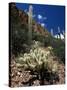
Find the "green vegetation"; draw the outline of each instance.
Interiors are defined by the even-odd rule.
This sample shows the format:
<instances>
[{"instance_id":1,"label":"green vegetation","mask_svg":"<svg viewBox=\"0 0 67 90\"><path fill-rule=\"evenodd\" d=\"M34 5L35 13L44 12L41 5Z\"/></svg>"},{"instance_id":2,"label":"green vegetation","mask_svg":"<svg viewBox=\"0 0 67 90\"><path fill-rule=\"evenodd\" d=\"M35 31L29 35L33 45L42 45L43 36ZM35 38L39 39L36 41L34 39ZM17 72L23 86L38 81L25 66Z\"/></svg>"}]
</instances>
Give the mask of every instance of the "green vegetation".
<instances>
[{"instance_id":1,"label":"green vegetation","mask_svg":"<svg viewBox=\"0 0 67 90\"><path fill-rule=\"evenodd\" d=\"M53 51L58 58L64 63L65 63L65 42L64 42L60 40L57 40L52 43L54 43L53 47ZM55 46L55 44L56 44L56 45Z\"/></svg>"}]
</instances>

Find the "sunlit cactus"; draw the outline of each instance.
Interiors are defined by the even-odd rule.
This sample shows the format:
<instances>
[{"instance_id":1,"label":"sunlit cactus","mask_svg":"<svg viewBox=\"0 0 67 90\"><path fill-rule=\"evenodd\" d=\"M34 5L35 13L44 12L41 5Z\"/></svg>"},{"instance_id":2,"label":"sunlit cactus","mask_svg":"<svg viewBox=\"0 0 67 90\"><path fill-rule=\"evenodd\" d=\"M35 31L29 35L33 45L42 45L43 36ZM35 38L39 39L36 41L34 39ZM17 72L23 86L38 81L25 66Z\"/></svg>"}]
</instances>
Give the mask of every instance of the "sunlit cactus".
<instances>
[{"instance_id":1,"label":"sunlit cactus","mask_svg":"<svg viewBox=\"0 0 67 90\"><path fill-rule=\"evenodd\" d=\"M49 57L52 55L50 55L51 53L52 47L49 46L48 48L47 46L48 50L43 49L43 48L38 45L40 43L36 42L34 46L33 44L33 47L32 48L34 49L31 49L29 53L25 53L23 56L23 57L18 58L18 61L20 61L20 65L19 66L24 68L25 70L29 70L33 72L33 73L36 72L37 72L40 78L43 79L44 79L44 74L46 71L46 69L49 73L53 73L54 74L58 72L58 64L54 62L53 58ZM35 45L35 48L33 48L34 47Z\"/></svg>"},{"instance_id":2,"label":"sunlit cactus","mask_svg":"<svg viewBox=\"0 0 67 90\"><path fill-rule=\"evenodd\" d=\"M28 33L28 43L31 44L32 38L32 19L33 9L32 5L29 6L28 19L28 30L29 28Z\"/></svg>"},{"instance_id":3,"label":"sunlit cactus","mask_svg":"<svg viewBox=\"0 0 67 90\"><path fill-rule=\"evenodd\" d=\"M37 70L46 69L51 71L49 72L57 72L57 67L58 65L54 63L53 59L50 59L50 50L53 48L49 46L48 49L48 51L47 51L42 48L38 46L37 45L38 42L36 42L35 47L34 49L31 49L29 53L25 53L23 56L23 57L18 58L21 63L19 63L23 65L22 66L26 69L30 69L34 71L39 71Z\"/></svg>"}]
</instances>

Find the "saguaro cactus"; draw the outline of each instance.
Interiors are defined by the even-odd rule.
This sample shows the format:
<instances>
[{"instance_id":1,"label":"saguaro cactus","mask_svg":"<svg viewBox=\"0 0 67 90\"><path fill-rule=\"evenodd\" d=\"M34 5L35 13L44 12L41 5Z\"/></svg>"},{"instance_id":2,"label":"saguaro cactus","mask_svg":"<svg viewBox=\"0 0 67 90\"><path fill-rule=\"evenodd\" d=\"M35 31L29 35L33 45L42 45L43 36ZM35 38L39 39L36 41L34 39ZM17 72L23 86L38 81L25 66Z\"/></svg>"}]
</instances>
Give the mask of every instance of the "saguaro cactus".
<instances>
[{"instance_id":1,"label":"saguaro cactus","mask_svg":"<svg viewBox=\"0 0 67 90\"><path fill-rule=\"evenodd\" d=\"M58 35L61 40L60 31L60 27L58 25Z\"/></svg>"},{"instance_id":2,"label":"saguaro cactus","mask_svg":"<svg viewBox=\"0 0 67 90\"><path fill-rule=\"evenodd\" d=\"M65 40L65 32L63 30L63 34Z\"/></svg>"},{"instance_id":3,"label":"saguaro cactus","mask_svg":"<svg viewBox=\"0 0 67 90\"><path fill-rule=\"evenodd\" d=\"M51 34L53 37L53 29L51 27Z\"/></svg>"},{"instance_id":4,"label":"saguaro cactus","mask_svg":"<svg viewBox=\"0 0 67 90\"><path fill-rule=\"evenodd\" d=\"M31 44L32 38L32 17L33 9L32 5L29 6L28 19L28 26L29 30L28 33L28 43Z\"/></svg>"}]
</instances>

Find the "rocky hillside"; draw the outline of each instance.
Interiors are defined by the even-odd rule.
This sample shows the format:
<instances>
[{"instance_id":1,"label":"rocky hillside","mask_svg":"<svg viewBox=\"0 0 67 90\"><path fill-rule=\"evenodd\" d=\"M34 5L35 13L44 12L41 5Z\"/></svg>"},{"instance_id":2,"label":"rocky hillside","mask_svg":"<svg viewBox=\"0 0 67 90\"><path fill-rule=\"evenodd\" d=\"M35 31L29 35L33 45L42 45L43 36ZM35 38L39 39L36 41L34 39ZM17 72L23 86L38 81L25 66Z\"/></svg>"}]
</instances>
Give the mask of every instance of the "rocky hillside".
<instances>
[{"instance_id":1,"label":"rocky hillside","mask_svg":"<svg viewBox=\"0 0 67 90\"><path fill-rule=\"evenodd\" d=\"M25 11L24 13L24 10L20 10L17 8L15 3L10 3L10 10L11 22L13 18L14 19L13 24L15 20L16 22L17 24L17 22L23 26L24 24L27 28L28 26L28 15ZM49 32L45 29L47 28L44 28L39 24L36 22L35 21L34 19L32 25L33 23L32 27L34 31L35 25L36 23L37 28L36 32L38 32L40 34L47 36L49 35Z\"/></svg>"}]
</instances>

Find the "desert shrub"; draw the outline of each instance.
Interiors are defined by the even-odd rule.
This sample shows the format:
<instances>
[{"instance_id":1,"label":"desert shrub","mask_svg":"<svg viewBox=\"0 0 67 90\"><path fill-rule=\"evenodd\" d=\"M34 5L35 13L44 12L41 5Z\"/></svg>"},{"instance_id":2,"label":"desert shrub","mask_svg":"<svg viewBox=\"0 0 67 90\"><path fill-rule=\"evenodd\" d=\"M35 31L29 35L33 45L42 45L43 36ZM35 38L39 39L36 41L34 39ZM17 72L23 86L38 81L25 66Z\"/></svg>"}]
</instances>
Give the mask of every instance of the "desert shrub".
<instances>
[{"instance_id":1,"label":"desert shrub","mask_svg":"<svg viewBox=\"0 0 67 90\"><path fill-rule=\"evenodd\" d=\"M17 55L21 53L24 53L25 52L27 47L28 47L27 44L27 37L28 39L27 35L28 27L27 25L22 23L24 21L20 19L22 18L19 17L19 10L17 9L15 4L10 4L9 7L10 11L9 15L10 23L9 22L10 28L10 34L9 32L10 36L10 45L11 53L15 55ZM27 45L24 45L25 44Z\"/></svg>"},{"instance_id":2,"label":"desert shrub","mask_svg":"<svg viewBox=\"0 0 67 90\"><path fill-rule=\"evenodd\" d=\"M54 54L64 63L65 63L65 44L62 40L58 39L59 40L55 39L52 43L51 46L52 44Z\"/></svg>"},{"instance_id":3,"label":"desert shrub","mask_svg":"<svg viewBox=\"0 0 67 90\"><path fill-rule=\"evenodd\" d=\"M26 44L27 47L27 37L28 39L27 35L27 31L29 31L25 28L24 27L23 25L23 29L21 26L17 25L14 24L11 28L11 41L12 49L12 53L14 53L16 55L22 52L25 52L26 48L25 46L24 48L24 44Z\"/></svg>"},{"instance_id":4,"label":"desert shrub","mask_svg":"<svg viewBox=\"0 0 67 90\"><path fill-rule=\"evenodd\" d=\"M43 44L45 47L50 46L51 42L52 42L52 38L51 35L48 35L47 37L40 34L33 31L33 35L32 33L33 37L32 39L36 41L38 41L42 43L43 43Z\"/></svg>"},{"instance_id":5,"label":"desert shrub","mask_svg":"<svg viewBox=\"0 0 67 90\"><path fill-rule=\"evenodd\" d=\"M53 49L54 52L56 56L58 56L60 60L64 63L65 63L65 46L60 46L58 47Z\"/></svg>"},{"instance_id":6,"label":"desert shrub","mask_svg":"<svg viewBox=\"0 0 67 90\"><path fill-rule=\"evenodd\" d=\"M48 46L46 47L51 46L53 49L54 54L60 59L60 62L61 60L64 64L65 62L65 42L60 39L56 39L50 36L46 37L44 39L44 46Z\"/></svg>"},{"instance_id":7,"label":"desert shrub","mask_svg":"<svg viewBox=\"0 0 67 90\"><path fill-rule=\"evenodd\" d=\"M49 37L44 37L44 46L46 47L50 45L50 37L48 36Z\"/></svg>"},{"instance_id":8,"label":"desert shrub","mask_svg":"<svg viewBox=\"0 0 67 90\"><path fill-rule=\"evenodd\" d=\"M43 43L44 37L44 36L39 33L33 31L32 34L32 40L39 41L42 43Z\"/></svg>"}]
</instances>

